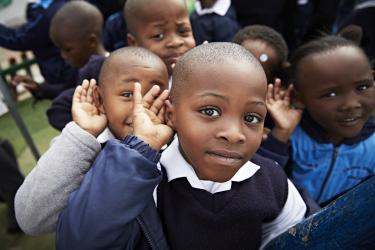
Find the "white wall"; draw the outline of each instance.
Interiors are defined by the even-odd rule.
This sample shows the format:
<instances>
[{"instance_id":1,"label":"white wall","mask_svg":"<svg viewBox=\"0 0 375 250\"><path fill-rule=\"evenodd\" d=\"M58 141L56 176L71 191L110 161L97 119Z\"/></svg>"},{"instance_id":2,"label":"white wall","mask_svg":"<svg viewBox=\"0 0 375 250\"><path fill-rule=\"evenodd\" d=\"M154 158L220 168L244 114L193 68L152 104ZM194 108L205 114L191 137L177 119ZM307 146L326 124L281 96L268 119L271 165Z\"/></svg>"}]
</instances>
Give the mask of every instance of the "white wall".
<instances>
[{"instance_id":1,"label":"white wall","mask_svg":"<svg viewBox=\"0 0 375 250\"><path fill-rule=\"evenodd\" d=\"M8 6L7 7L0 10L0 22L1 24L12 25L17 25L21 23L25 22L25 11L28 0L12 0L12 3Z\"/></svg>"}]
</instances>

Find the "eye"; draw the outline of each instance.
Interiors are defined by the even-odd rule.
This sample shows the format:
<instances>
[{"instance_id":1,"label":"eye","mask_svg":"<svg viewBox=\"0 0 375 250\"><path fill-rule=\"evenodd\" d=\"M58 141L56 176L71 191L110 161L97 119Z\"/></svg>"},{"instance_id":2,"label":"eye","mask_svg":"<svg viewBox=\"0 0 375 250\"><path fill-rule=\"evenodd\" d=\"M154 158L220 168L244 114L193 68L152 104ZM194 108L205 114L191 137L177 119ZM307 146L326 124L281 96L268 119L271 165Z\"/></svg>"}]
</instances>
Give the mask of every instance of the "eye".
<instances>
[{"instance_id":1,"label":"eye","mask_svg":"<svg viewBox=\"0 0 375 250\"><path fill-rule=\"evenodd\" d=\"M326 98L335 97L337 96L337 93L335 92L331 92L324 94L323 97L328 97Z\"/></svg>"},{"instance_id":2,"label":"eye","mask_svg":"<svg viewBox=\"0 0 375 250\"><path fill-rule=\"evenodd\" d=\"M244 117L245 122L251 124L256 124L261 122L262 121L262 117L261 119L258 115L252 114L246 114Z\"/></svg>"},{"instance_id":3,"label":"eye","mask_svg":"<svg viewBox=\"0 0 375 250\"><path fill-rule=\"evenodd\" d=\"M120 94L122 95L121 96L125 98L126 99L132 99L133 95L133 93L131 92L124 92Z\"/></svg>"},{"instance_id":4,"label":"eye","mask_svg":"<svg viewBox=\"0 0 375 250\"><path fill-rule=\"evenodd\" d=\"M368 85L370 84L362 84L356 88L358 89L356 90L360 91L364 91L372 86Z\"/></svg>"},{"instance_id":5,"label":"eye","mask_svg":"<svg viewBox=\"0 0 375 250\"><path fill-rule=\"evenodd\" d=\"M157 34L152 36L153 39L158 40L162 40L164 37L164 33L159 33Z\"/></svg>"},{"instance_id":6,"label":"eye","mask_svg":"<svg viewBox=\"0 0 375 250\"><path fill-rule=\"evenodd\" d=\"M189 32L190 34L191 29L187 27L179 27L178 29L178 33L182 35L188 35Z\"/></svg>"},{"instance_id":7,"label":"eye","mask_svg":"<svg viewBox=\"0 0 375 250\"><path fill-rule=\"evenodd\" d=\"M208 107L201 109L199 112L207 116L212 117L216 117L220 116L220 111L217 109L213 107Z\"/></svg>"}]
</instances>

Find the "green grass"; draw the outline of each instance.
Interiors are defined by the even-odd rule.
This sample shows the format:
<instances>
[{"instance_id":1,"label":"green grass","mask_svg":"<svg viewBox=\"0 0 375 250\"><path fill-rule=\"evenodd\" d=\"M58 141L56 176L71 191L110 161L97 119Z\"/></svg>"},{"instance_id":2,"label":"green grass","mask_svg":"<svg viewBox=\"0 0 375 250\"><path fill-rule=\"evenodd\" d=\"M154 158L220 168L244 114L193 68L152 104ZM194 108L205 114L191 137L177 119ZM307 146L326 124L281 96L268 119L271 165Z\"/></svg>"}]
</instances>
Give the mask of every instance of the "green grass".
<instances>
[{"instance_id":1,"label":"green grass","mask_svg":"<svg viewBox=\"0 0 375 250\"><path fill-rule=\"evenodd\" d=\"M48 122L46 115L46 111L50 105L50 101L42 101L33 106L31 97L30 99L17 103L17 108L21 116L25 123L27 128L33 139L40 154L44 153L48 147L51 139L60 133L51 127ZM27 236L23 234L15 235L10 235L6 234L6 216L7 210L5 205L1 202L0 207L0 250L48 250L55 249L54 242L54 234L35 237L36 236ZM18 162L22 173L26 176L31 170L35 166L36 162L25 142L11 115L9 113L0 117L0 137L6 138L12 143L18 158Z\"/></svg>"}]
</instances>

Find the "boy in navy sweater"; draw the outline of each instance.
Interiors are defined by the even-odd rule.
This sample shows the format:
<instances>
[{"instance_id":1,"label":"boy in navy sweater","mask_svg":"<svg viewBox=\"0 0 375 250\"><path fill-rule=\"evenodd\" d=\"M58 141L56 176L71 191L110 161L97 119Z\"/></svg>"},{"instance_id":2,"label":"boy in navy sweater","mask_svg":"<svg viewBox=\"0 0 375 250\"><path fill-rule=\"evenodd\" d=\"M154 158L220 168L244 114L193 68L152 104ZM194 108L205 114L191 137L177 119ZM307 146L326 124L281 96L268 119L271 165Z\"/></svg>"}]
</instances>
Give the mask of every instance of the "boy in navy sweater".
<instances>
[{"instance_id":1,"label":"boy in navy sweater","mask_svg":"<svg viewBox=\"0 0 375 250\"><path fill-rule=\"evenodd\" d=\"M173 81L170 100L166 102L166 124L154 123L153 115L163 112L163 105L153 105L149 109L143 105L139 84L134 85L133 134L120 141L111 139L97 158L93 166L85 176L80 188L70 196L68 207L61 213L57 230L57 249L64 249L168 249L168 245L173 249L257 249L274 237L302 219L306 211L306 207L298 192L276 163L255 154L262 140L263 122L266 112L265 100L266 90L266 77L259 62L245 49L238 45L226 43L211 43L194 48L179 60L173 72ZM178 133L170 146L162 153L159 166L159 150L172 136L171 127Z\"/></svg>"}]
</instances>

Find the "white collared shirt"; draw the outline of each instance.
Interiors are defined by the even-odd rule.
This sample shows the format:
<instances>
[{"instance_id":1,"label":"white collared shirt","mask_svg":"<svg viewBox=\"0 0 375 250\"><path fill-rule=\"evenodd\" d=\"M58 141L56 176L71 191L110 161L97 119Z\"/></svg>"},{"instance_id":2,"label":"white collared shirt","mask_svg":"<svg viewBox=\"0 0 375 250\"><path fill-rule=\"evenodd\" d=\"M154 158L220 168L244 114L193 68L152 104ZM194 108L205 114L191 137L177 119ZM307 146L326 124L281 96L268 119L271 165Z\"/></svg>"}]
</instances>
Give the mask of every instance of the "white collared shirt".
<instances>
[{"instance_id":1,"label":"white collared shirt","mask_svg":"<svg viewBox=\"0 0 375 250\"><path fill-rule=\"evenodd\" d=\"M105 128L103 132L100 134L99 135L96 139L100 144L102 144L106 142L111 139L114 139L115 137L108 127L106 128Z\"/></svg>"},{"instance_id":2,"label":"white collared shirt","mask_svg":"<svg viewBox=\"0 0 375 250\"><path fill-rule=\"evenodd\" d=\"M196 1L195 4L195 9L196 13L200 16L207 14L215 13L221 16L225 16L231 5L231 0L219 0L210 8L202 9L202 7L200 1Z\"/></svg>"},{"instance_id":3,"label":"white collared shirt","mask_svg":"<svg viewBox=\"0 0 375 250\"><path fill-rule=\"evenodd\" d=\"M230 190L232 182L240 182L252 177L261 167L249 161L243 165L229 181L221 183L211 181L199 180L192 166L184 159L179 150L177 135L173 141L162 154L160 161L159 168L161 163L165 167L168 177L168 182L178 178L186 177L189 183L193 188L202 189L212 193L220 192ZM306 206L298 191L288 178L288 196L285 204L282 210L276 219L271 222L263 224L263 232L261 249L271 240L286 230L304 219L304 216L306 212ZM157 199L156 194L156 188L154 191L154 199L156 204Z\"/></svg>"}]
</instances>

